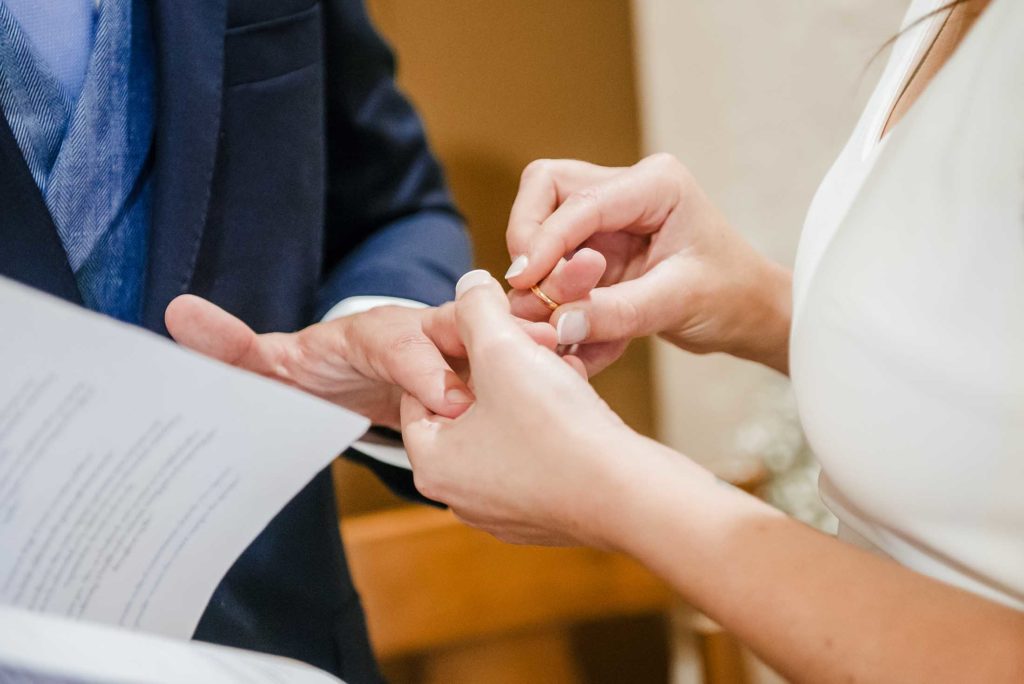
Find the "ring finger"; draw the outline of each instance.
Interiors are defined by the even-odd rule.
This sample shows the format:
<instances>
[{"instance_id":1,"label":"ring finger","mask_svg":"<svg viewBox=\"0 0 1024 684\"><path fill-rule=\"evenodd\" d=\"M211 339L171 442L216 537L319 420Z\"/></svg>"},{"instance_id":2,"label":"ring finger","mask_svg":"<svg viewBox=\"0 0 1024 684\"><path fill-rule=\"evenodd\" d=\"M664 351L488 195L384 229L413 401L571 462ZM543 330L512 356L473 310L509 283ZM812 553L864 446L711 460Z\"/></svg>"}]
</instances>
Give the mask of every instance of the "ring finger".
<instances>
[{"instance_id":1,"label":"ring finger","mask_svg":"<svg viewBox=\"0 0 1024 684\"><path fill-rule=\"evenodd\" d=\"M544 295L558 305L578 300L586 296L599 282L607 265L604 256L595 250L582 248L568 260L560 260L550 274L539 283L538 287ZM553 311L552 307L531 290L512 290L509 294L512 314L523 319L535 321L548 321Z\"/></svg>"}]
</instances>

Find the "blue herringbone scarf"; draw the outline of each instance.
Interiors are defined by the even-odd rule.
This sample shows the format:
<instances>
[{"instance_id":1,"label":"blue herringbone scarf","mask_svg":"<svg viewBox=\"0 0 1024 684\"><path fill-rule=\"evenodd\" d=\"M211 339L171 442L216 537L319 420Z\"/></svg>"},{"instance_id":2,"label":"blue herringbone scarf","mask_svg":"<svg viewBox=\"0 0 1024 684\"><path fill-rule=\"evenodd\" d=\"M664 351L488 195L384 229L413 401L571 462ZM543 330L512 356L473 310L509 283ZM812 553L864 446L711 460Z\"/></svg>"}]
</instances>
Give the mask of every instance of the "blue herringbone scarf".
<instances>
[{"instance_id":1,"label":"blue herringbone scarf","mask_svg":"<svg viewBox=\"0 0 1024 684\"><path fill-rule=\"evenodd\" d=\"M0 0L0 105L50 211L87 306L127 321L137 322L141 316L149 219L149 158L152 147L155 117L153 44L144 0L103 0L97 20L94 46L82 90L76 102L50 72L9 10Z\"/></svg>"}]
</instances>

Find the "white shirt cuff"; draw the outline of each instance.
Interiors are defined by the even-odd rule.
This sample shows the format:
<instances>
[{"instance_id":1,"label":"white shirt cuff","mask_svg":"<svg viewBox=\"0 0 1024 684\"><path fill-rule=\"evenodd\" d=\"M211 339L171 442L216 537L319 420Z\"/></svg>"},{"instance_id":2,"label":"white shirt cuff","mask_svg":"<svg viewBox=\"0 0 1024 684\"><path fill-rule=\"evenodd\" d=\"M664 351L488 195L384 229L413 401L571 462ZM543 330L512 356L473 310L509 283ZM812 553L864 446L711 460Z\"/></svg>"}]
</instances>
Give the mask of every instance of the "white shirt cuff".
<instances>
[{"instance_id":1,"label":"white shirt cuff","mask_svg":"<svg viewBox=\"0 0 1024 684\"><path fill-rule=\"evenodd\" d=\"M353 296L342 300L332 307L322 318L324 322L368 311L379 306L402 306L410 308L428 308L427 304L409 299L394 297L373 295L375 296Z\"/></svg>"},{"instance_id":2,"label":"white shirt cuff","mask_svg":"<svg viewBox=\"0 0 1024 684\"><path fill-rule=\"evenodd\" d=\"M411 471L412 467L406 450L400 440L387 438L374 433L368 432L363 439L354 443L353 448L371 458L387 465Z\"/></svg>"}]
</instances>

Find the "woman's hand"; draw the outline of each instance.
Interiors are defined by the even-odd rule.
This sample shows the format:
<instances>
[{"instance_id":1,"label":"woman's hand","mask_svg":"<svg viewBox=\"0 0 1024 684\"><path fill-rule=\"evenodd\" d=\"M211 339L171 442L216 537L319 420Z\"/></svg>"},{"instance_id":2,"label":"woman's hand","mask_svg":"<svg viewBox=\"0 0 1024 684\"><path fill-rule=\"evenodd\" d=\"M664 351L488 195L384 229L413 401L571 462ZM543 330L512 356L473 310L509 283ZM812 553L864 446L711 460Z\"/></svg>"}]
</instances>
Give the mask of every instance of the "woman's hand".
<instances>
[{"instance_id":1,"label":"woman's hand","mask_svg":"<svg viewBox=\"0 0 1024 684\"><path fill-rule=\"evenodd\" d=\"M699 353L723 351L787 372L791 289L789 272L758 254L729 224L704 194L685 167L669 155L654 155L628 168L607 168L571 160L534 162L524 172L519 193L511 212L507 240L513 263L506 277L518 291L511 296L513 314L530 318L537 317L536 297L528 289L535 284L561 305L551 317L561 344L581 344L578 353L592 373L601 369L620 355L631 338L657 333L684 349ZM561 272L571 272L577 281L592 277L601 269L600 285L579 301L559 300L554 293L566 288Z\"/></svg>"},{"instance_id":2,"label":"woman's hand","mask_svg":"<svg viewBox=\"0 0 1024 684\"><path fill-rule=\"evenodd\" d=\"M408 394L402 398L403 433L418 487L428 496L448 503L460 518L507 541L546 544L582 544L624 552L638 559L688 601L746 643L788 680L819 682L958 681L1019 682L1024 671L1024 613L912 571L883 556L852 546L794 521L756 498L725 484L682 455L628 431L573 369L537 343L508 314L508 301L496 281L476 271L463 278L454 310L433 312L424 329L440 348L459 338L469 355L477 401L457 419L440 418Z\"/></svg>"},{"instance_id":3,"label":"woman's hand","mask_svg":"<svg viewBox=\"0 0 1024 684\"><path fill-rule=\"evenodd\" d=\"M560 357L535 341L536 337L509 315L509 302L500 285L484 271L472 271L460 280L456 305L430 312L423 329L438 347L456 353L462 344L468 356L476 402L457 419L442 418L410 394L402 400L402 428L417 487L425 496L447 503L461 519L502 539L521 543L610 545L611 516L615 515L614 493L625 489L618 471L628 466L630 445L637 438L606 405L584 379L579 359Z\"/></svg>"},{"instance_id":4,"label":"woman's hand","mask_svg":"<svg viewBox=\"0 0 1024 684\"><path fill-rule=\"evenodd\" d=\"M456 306L430 313L423 328L439 347L461 344L469 355L477 401L454 420L437 416L409 394L402 398L403 433L418 487L426 495L449 504L460 518L507 541L547 544L583 544L622 551L637 558L690 602L733 633L789 680L821 682L950 681L1019 682L1024 671L1024 613L911 571L882 556L848 545L791 519L757 499L719 481L687 458L630 432L572 368L550 350L533 342L523 326L509 316L509 302L495 280L477 270L463 277Z\"/></svg>"}]
</instances>

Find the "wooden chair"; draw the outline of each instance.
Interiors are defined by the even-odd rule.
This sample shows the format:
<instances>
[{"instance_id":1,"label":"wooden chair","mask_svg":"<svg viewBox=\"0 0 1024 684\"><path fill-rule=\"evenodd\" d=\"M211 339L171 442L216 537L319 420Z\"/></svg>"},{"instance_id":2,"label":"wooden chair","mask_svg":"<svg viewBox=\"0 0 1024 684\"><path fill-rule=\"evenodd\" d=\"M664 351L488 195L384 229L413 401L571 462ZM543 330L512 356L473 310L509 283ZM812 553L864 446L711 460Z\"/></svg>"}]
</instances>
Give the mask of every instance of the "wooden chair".
<instances>
[{"instance_id":1,"label":"wooden chair","mask_svg":"<svg viewBox=\"0 0 1024 684\"><path fill-rule=\"evenodd\" d=\"M524 681L581 682L569 649L567 627L579 622L616 616L659 613L673 614L673 682L738 681L709 676L711 663L705 662L700 631L715 632L717 627L684 608L669 588L635 561L620 555L579 548L547 549L507 545L460 523L451 513L417 506L358 515L341 522L355 583L362 594L374 647L382 660L427 653L445 655L433 658L424 679L431 682L487 682L491 684L517 684Z\"/></svg>"}]
</instances>

